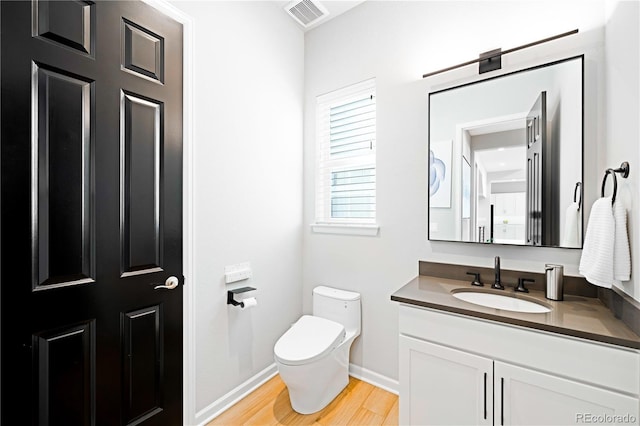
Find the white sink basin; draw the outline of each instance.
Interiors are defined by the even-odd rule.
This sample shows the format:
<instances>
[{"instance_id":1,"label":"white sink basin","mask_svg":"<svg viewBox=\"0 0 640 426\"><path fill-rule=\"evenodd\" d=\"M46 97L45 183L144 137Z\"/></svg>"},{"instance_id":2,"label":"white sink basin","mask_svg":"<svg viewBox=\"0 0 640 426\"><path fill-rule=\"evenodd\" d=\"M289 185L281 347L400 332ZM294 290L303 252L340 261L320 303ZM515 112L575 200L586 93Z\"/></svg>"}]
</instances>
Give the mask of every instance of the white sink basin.
<instances>
[{"instance_id":1,"label":"white sink basin","mask_svg":"<svg viewBox=\"0 0 640 426\"><path fill-rule=\"evenodd\" d=\"M529 313L544 313L552 311L547 307L538 303L506 295L501 295L492 293L473 291L461 291L459 292L452 293L453 296L463 301L492 308L511 311Z\"/></svg>"}]
</instances>

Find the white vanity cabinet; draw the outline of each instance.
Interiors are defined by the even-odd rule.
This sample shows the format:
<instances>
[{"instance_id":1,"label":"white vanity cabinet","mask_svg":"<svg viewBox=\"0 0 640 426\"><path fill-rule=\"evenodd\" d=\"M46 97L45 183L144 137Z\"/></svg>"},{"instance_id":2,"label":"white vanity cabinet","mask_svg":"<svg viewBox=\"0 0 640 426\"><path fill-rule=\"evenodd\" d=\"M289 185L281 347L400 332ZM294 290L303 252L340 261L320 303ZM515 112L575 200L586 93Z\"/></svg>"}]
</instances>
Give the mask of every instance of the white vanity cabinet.
<instances>
[{"instance_id":1,"label":"white vanity cabinet","mask_svg":"<svg viewBox=\"0 0 640 426\"><path fill-rule=\"evenodd\" d=\"M598 423L613 424L638 424L640 415L640 351L519 327L423 308L400 305L400 367L400 425L417 425L475 424L482 425L562 425L594 423L595 418L605 418Z\"/></svg>"}]
</instances>

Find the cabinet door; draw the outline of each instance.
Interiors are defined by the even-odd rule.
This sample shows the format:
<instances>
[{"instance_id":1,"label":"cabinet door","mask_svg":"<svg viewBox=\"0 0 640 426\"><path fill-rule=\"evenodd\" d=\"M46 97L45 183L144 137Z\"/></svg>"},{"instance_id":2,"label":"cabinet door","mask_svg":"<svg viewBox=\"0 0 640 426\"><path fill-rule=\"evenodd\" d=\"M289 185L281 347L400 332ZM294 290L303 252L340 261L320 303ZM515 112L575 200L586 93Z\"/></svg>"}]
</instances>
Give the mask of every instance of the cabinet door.
<instances>
[{"instance_id":1,"label":"cabinet door","mask_svg":"<svg viewBox=\"0 0 640 426\"><path fill-rule=\"evenodd\" d=\"M493 425L493 413L492 374L493 364L492 360L406 336L400 336L400 364L399 368L400 380L400 424L425 425Z\"/></svg>"},{"instance_id":2,"label":"cabinet door","mask_svg":"<svg viewBox=\"0 0 640 426\"><path fill-rule=\"evenodd\" d=\"M496 403L495 425L565 425L595 423L618 424L637 424L639 407L638 399L600 388L551 375L495 361L494 366L494 383Z\"/></svg>"}]
</instances>

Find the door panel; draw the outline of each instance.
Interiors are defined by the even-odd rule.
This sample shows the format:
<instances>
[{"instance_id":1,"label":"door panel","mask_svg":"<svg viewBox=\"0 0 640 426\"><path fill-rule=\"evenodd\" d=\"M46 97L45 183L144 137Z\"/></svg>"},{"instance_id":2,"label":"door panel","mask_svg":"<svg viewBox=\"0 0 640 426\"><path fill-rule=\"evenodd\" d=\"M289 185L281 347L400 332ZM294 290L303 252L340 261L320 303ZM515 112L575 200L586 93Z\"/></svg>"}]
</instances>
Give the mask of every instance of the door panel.
<instances>
[{"instance_id":1,"label":"door panel","mask_svg":"<svg viewBox=\"0 0 640 426\"><path fill-rule=\"evenodd\" d=\"M93 190L91 157L94 143L91 125L93 114L92 101L93 83L88 79L82 79L60 70L49 69L45 66L33 63L33 127L32 161L34 186L32 190L34 253L34 289L39 290L63 286L93 282L94 263L92 245L93 209L92 194Z\"/></svg>"},{"instance_id":2,"label":"door panel","mask_svg":"<svg viewBox=\"0 0 640 426\"><path fill-rule=\"evenodd\" d=\"M33 35L44 38L67 47L89 55L93 54L95 39L95 11L96 7L93 2L79 1L35 1L32 8L33 18Z\"/></svg>"},{"instance_id":3,"label":"door panel","mask_svg":"<svg viewBox=\"0 0 640 426\"><path fill-rule=\"evenodd\" d=\"M143 424L174 425L182 421L182 26L140 1L54 2L2 1L0 5L1 32L0 107L1 250L0 299L2 360L1 421L6 424L25 424L25 414L37 425L92 425ZM170 276L180 277L180 285L172 290L154 290ZM130 50L129 60L123 54L123 48Z\"/></svg>"},{"instance_id":4,"label":"door panel","mask_svg":"<svg viewBox=\"0 0 640 426\"><path fill-rule=\"evenodd\" d=\"M80 324L52 331L48 331L36 334L33 339L34 361L37 378L38 395L37 399L38 407L34 420L39 424L58 424L62 425L83 424L91 424L95 418L95 321L88 321Z\"/></svg>"},{"instance_id":5,"label":"door panel","mask_svg":"<svg viewBox=\"0 0 640 426\"><path fill-rule=\"evenodd\" d=\"M121 189L123 214L121 226L123 238L122 244L123 262L122 266L123 276L135 274L162 271L161 232L161 212L160 208L162 191L160 179L162 173L161 168L163 113L162 104L157 101L143 98L138 95L123 92L121 151L122 155L120 168L123 172Z\"/></svg>"},{"instance_id":6,"label":"door panel","mask_svg":"<svg viewBox=\"0 0 640 426\"><path fill-rule=\"evenodd\" d=\"M163 357L164 349L163 344L164 324L161 305L150 307L123 314L123 329L124 391L123 395L124 423L129 424L138 420L151 416L162 408L162 387Z\"/></svg>"},{"instance_id":7,"label":"door panel","mask_svg":"<svg viewBox=\"0 0 640 426\"><path fill-rule=\"evenodd\" d=\"M164 82L164 38L141 26L124 18L122 27L124 34L123 52L122 57L124 61L121 65L126 69L146 78L162 83Z\"/></svg>"}]
</instances>

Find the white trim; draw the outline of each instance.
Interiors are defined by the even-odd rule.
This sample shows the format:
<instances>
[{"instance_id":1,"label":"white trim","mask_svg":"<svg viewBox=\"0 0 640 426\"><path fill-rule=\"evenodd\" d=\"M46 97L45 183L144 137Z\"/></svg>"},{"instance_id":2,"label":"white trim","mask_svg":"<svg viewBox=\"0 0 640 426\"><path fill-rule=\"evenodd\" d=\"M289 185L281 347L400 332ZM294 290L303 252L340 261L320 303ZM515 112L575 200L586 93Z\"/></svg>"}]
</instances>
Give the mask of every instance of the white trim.
<instances>
[{"instance_id":1,"label":"white trim","mask_svg":"<svg viewBox=\"0 0 640 426\"><path fill-rule=\"evenodd\" d=\"M275 362L269 366L244 382L203 409L196 413L195 418L195 425L203 426L218 416L252 392L261 386L276 375L278 371Z\"/></svg>"},{"instance_id":2,"label":"white trim","mask_svg":"<svg viewBox=\"0 0 640 426\"><path fill-rule=\"evenodd\" d=\"M518 113L508 114L497 117L492 117L459 124L456 127L456 133L459 137L460 133L466 131L471 133L475 130L487 128L487 132L475 133L473 135L503 131L518 129L526 126L526 119L529 111L523 111Z\"/></svg>"},{"instance_id":3,"label":"white trim","mask_svg":"<svg viewBox=\"0 0 640 426\"><path fill-rule=\"evenodd\" d=\"M349 366L349 374L353 377L373 385L377 387L397 395L399 394L399 381L395 380L357 365L350 363Z\"/></svg>"},{"instance_id":4,"label":"white trim","mask_svg":"<svg viewBox=\"0 0 640 426\"><path fill-rule=\"evenodd\" d=\"M377 236L379 231L379 225L348 224L326 223L314 223L310 225L312 230L314 233L352 235L365 236Z\"/></svg>"},{"instance_id":5,"label":"white trim","mask_svg":"<svg viewBox=\"0 0 640 426\"><path fill-rule=\"evenodd\" d=\"M193 60L193 21L191 17L165 0L142 0L147 4L183 25L183 274L185 278L185 284L183 288L183 424L188 425L193 424L195 419L195 379L196 375L195 350L195 304L194 300L195 274L194 260L195 256L195 242L194 235L195 215L193 195L195 188L194 172L195 174L193 127Z\"/></svg>"},{"instance_id":6,"label":"white trim","mask_svg":"<svg viewBox=\"0 0 640 426\"><path fill-rule=\"evenodd\" d=\"M196 192L195 169L195 149L193 133L194 121L193 101L194 59L193 47L194 43L193 32L193 23L190 16L183 21L183 136L183 273L187 285L183 285L183 423L188 424L195 419L196 403L196 349L195 345L196 317L195 288L196 279L195 274L195 215L194 196Z\"/></svg>"},{"instance_id":7,"label":"white trim","mask_svg":"<svg viewBox=\"0 0 640 426\"><path fill-rule=\"evenodd\" d=\"M316 103L318 104L335 101L335 100L357 95L358 93L369 91L373 89L375 92L376 77L372 77L354 84L349 85L318 96L316 98Z\"/></svg>"}]
</instances>

